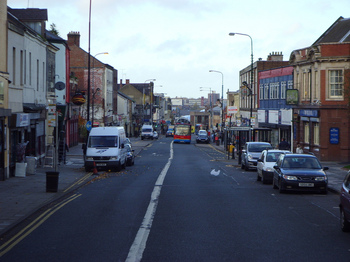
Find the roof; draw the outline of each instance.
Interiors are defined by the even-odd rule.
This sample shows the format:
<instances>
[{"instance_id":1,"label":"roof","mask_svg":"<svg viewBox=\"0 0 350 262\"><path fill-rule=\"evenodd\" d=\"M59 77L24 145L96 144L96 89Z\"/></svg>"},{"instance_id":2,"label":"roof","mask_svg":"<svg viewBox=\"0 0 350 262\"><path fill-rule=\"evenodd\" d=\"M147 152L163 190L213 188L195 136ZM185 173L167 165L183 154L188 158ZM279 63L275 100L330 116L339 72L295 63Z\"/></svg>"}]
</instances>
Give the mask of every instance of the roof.
<instances>
[{"instance_id":1,"label":"roof","mask_svg":"<svg viewBox=\"0 0 350 262\"><path fill-rule=\"evenodd\" d=\"M9 7L8 8L8 12L9 12L18 18L19 20L24 21L47 21L48 19L48 14L47 9L32 8L22 9L13 9Z\"/></svg>"},{"instance_id":2,"label":"roof","mask_svg":"<svg viewBox=\"0 0 350 262\"><path fill-rule=\"evenodd\" d=\"M316 45L324 43L339 43L350 42L350 18L344 18L341 15L312 45Z\"/></svg>"}]
</instances>

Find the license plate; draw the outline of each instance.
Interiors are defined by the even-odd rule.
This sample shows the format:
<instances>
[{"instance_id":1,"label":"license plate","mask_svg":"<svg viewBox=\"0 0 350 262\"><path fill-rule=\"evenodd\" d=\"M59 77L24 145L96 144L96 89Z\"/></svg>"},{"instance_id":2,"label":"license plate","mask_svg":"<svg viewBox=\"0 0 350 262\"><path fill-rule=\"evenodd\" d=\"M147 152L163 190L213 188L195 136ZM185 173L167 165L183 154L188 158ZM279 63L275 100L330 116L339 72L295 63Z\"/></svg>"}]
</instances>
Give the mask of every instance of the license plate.
<instances>
[{"instance_id":1,"label":"license plate","mask_svg":"<svg viewBox=\"0 0 350 262\"><path fill-rule=\"evenodd\" d=\"M108 164L104 163L96 163L96 166L106 166Z\"/></svg>"},{"instance_id":2,"label":"license plate","mask_svg":"<svg viewBox=\"0 0 350 262\"><path fill-rule=\"evenodd\" d=\"M299 183L299 187L314 187L314 183Z\"/></svg>"}]
</instances>

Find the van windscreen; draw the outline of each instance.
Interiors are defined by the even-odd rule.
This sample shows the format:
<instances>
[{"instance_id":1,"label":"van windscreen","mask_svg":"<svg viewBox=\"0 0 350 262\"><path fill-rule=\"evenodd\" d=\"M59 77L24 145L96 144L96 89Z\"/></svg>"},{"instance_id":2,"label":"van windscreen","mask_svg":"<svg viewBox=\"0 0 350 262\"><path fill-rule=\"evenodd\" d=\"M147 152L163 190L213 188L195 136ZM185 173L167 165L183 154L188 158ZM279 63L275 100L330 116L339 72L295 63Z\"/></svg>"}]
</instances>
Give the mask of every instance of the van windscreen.
<instances>
[{"instance_id":1,"label":"van windscreen","mask_svg":"<svg viewBox=\"0 0 350 262\"><path fill-rule=\"evenodd\" d=\"M88 142L88 147L95 147L93 148L102 147L118 147L118 136L90 136Z\"/></svg>"}]
</instances>

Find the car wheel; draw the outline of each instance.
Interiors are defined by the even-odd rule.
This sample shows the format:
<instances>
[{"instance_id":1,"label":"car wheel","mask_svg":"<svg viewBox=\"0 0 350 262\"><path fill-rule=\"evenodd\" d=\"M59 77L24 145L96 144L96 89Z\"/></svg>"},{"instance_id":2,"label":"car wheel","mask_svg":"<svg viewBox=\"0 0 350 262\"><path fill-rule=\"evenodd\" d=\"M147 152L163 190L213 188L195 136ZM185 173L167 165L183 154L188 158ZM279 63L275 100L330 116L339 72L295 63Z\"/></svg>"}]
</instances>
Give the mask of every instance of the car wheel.
<instances>
[{"instance_id":1,"label":"car wheel","mask_svg":"<svg viewBox=\"0 0 350 262\"><path fill-rule=\"evenodd\" d=\"M261 176L260 178L258 171L257 173L257 181L261 181Z\"/></svg>"},{"instance_id":2,"label":"car wheel","mask_svg":"<svg viewBox=\"0 0 350 262\"><path fill-rule=\"evenodd\" d=\"M349 221L346 220L345 214L342 208L340 210L340 220L341 230L344 232L349 232L350 230L350 225Z\"/></svg>"},{"instance_id":3,"label":"car wheel","mask_svg":"<svg viewBox=\"0 0 350 262\"><path fill-rule=\"evenodd\" d=\"M273 183L272 181L273 187L273 189L277 189L278 188L275 183L275 179L273 177Z\"/></svg>"},{"instance_id":4,"label":"car wheel","mask_svg":"<svg viewBox=\"0 0 350 262\"><path fill-rule=\"evenodd\" d=\"M268 184L268 181L264 178L264 174L262 172L262 179L261 179L263 184Z\"/></svg>"},{"instance_id":5,"label":"car wheel","mask_svg":"<svg viewBox=\"0 0 350 262\"><path fill-rule=\"evenodd\" d=\"M246 163L245 167L245 171L249 171L249 167Z\"/></svg>"},{"instance_id":6,"label":"car wheel","mask_svg":"<svg viewBox=\"0 0 350 262\"><path fill-rule=\"evenodd\" d=\"M245 167L243 163L243 160L241 163L241 169L244 169Z\"/></svg>"}]
</instances>

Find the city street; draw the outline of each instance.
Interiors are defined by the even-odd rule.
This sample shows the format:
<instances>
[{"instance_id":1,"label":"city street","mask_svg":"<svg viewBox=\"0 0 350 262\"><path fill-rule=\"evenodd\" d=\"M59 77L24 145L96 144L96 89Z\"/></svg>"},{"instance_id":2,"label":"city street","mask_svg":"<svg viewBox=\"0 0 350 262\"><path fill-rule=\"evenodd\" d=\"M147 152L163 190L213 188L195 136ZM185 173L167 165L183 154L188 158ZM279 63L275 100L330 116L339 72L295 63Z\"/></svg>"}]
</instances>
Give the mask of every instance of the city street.
<instances>
[{"instance_id":1,"label":"city street","mask_svg":"<svg viewBox=\"0 0 350 262\"><path fill-rule=\"evenodd\" d=\"M0 255L0 261L255 261L349 261L349 235L342 232L339 227L339 196L331 192L327 194L292 193L280 194L269 185L264 185L256 180L256 171L244 171L227 159L226 155L210 144L171 144L172 138L162 137L157 140L139 141L132 145L139 151L134 165L120 172L102 172L92 181L61 198L37 212L16 227L1 240L0 247L6 246Z\"/></svg>"}]
</instances>

